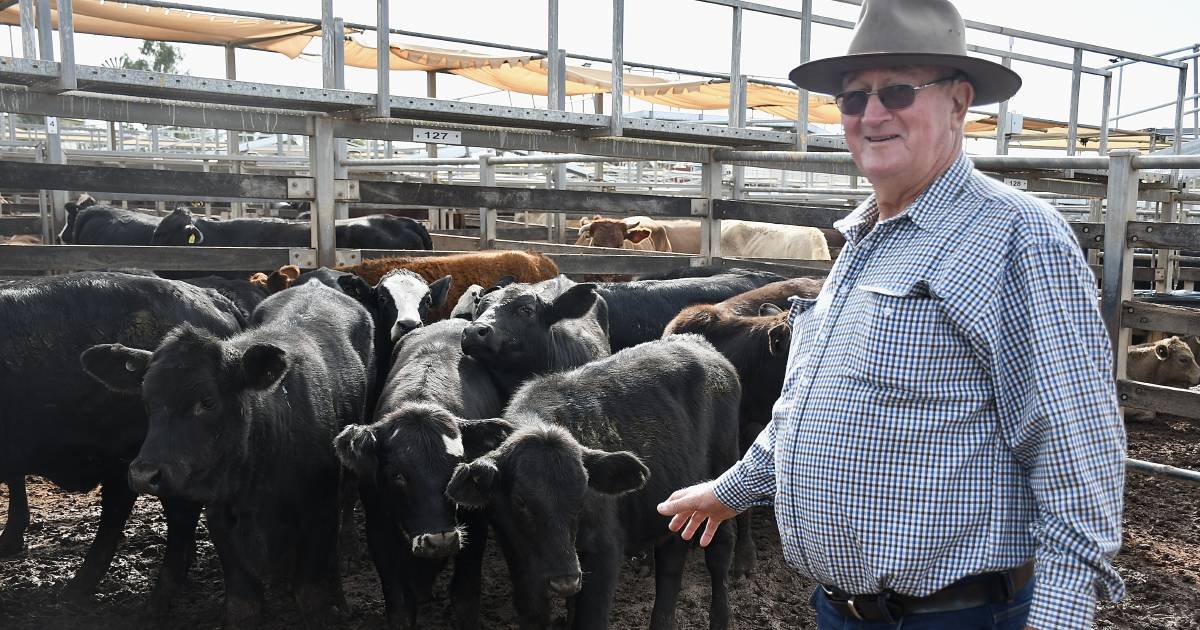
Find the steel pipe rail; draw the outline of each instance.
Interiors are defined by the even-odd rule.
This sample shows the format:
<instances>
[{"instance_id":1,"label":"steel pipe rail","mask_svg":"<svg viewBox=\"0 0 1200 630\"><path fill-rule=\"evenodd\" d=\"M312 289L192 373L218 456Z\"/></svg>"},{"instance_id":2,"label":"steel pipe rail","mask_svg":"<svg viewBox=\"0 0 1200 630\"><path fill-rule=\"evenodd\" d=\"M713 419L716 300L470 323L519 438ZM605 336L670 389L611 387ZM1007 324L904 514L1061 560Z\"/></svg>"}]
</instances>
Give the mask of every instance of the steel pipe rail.
<instances>
[{"instance_id":1,"label":"steel pipe rail","mask_svg":"<svg viewBox=\"0 0 1200 630\"><path fill-rule=\"evenodd\" d=\"M1125 461L1127 468L1140 471L1172 477L1183 480L1194 482L1200 482L1200 472L1142 460L1127 458Z\"/></svg>"},{"instance_id":2,"label":"steel pipe rail","mask_svg":"<svg viewBox=\"0 0 1200 630\"><path fill-rule=\"evenodd\" d=\"M1192 168L1200 168L1200 155L1142 155L1133 157L1133 166L1137 169L1169 169Z\"/></svg>"}]
</instances>

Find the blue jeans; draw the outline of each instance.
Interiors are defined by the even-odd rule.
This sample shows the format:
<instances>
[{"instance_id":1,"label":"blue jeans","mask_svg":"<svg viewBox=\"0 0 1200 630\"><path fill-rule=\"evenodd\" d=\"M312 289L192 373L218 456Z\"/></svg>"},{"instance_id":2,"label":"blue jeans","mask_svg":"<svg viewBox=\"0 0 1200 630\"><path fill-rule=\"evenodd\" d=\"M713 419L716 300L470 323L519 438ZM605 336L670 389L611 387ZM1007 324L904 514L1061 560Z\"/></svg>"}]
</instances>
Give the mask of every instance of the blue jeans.
<instances>
[{"instance_id":1,"label":"blue jeans","mask_svg":"<svg viewBox=\"0 0 1200 630\"><path fill-rule=\"evenodd\" d=\"M900 619L899 623L893 624L882 622L863 622L841 615L825 597L821 588L817 586L810 600L817 611L817 630L1024 630L1033 595L1034 579L1027 584L1010 603L992 604L957 611L908 615Z\"/></svg>"}]
</instances>

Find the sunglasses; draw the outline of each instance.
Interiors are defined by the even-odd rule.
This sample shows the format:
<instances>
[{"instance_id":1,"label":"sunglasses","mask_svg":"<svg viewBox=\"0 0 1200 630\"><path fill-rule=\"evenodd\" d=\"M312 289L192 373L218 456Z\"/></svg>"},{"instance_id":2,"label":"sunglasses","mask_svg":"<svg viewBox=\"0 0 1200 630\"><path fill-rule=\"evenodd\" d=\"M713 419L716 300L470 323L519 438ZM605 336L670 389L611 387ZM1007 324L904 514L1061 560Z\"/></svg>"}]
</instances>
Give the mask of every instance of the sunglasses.
<instances>
[{"instance_id":1,"label":"sunglasses","mask_svg":"<svg viewBox=\"0 0 1200 630\"><path fill-rule=\"evenodd\" d=\"M938 79L916 86L905 84L889 85L873 91L859 90L846 91L835 96L835 101L841 113L848 116L859 116L864 113L871 95L877 95L882 105L890 111L894 111L904 109L912 105L919 91L937 84L958 79L958 74Z\"/></svg>"}]
</instances>

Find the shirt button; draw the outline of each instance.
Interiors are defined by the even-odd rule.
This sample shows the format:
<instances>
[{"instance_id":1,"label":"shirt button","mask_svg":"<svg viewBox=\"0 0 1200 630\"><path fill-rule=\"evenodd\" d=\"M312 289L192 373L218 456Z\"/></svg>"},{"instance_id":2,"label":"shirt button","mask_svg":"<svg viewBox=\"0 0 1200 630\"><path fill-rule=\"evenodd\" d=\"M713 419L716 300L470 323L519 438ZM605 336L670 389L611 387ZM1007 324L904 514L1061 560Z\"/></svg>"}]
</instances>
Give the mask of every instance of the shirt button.
<instances>
[{"instance_id":1,"label":"shirt button","mask_svg":"<svg viewBox=\"0 0 1200 630\"><path fill-rule=\"evenodd\" d=\"M807 376L801 376L799 380L798 379L798 384L803 387L808 387L811 383L811 378Z\"/></svg>"},{"instance_id":2,"label":"shirt button","mask_svg":"<svg viewBox=\"0 0 1200 630\"><path fill-rule=\"evenodd\" d=\"M894 312L894 308L890 307L885 307L882 312L882 316L886 318L890 318Z\"/></svg>"}]
</instances>

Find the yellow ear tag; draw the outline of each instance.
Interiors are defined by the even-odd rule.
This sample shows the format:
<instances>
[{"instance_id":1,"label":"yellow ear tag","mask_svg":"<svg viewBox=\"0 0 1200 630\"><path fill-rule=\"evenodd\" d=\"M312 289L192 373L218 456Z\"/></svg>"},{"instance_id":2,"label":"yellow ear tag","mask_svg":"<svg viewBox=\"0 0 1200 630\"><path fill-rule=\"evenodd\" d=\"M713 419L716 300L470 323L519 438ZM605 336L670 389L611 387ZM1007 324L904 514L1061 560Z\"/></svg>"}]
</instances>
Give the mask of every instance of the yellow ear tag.
<instances>
[{"instance_id":1,"label":"yellow ear tag","mask_svg":"<svg viewBox=\"0 0 1200 630\"><path fill-rule=\"evenodd\" d=\"M196 235L191 233L188 237L188 243L189 245L197 243L196 242Z\"/></svg>"}]
</instances>

